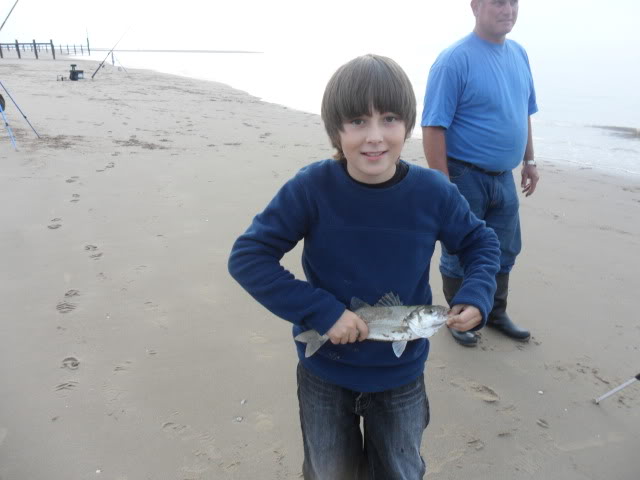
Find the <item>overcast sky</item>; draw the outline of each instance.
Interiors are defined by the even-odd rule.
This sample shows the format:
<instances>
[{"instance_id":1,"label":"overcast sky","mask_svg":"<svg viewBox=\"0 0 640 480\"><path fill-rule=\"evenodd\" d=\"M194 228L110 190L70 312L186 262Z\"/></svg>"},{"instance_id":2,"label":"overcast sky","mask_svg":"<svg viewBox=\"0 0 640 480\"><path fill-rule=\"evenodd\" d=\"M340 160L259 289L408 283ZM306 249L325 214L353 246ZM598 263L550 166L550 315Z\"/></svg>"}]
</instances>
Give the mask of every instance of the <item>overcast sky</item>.
<instances>
[{"instance_id":1,"label":"overcast sky","mask_svg":"<svg viewBox=\"0 0 640 480\"><path fill-rule=\"evenodd\" d=\"M424 78L437 52L472 30L474 23L468 0L421 0L417 1L389 0L269 0L181 0L177 2L142 0L20 0L0 34L0 42L54 40L55 44L85 42L88 33L92 47L111 48L124 35L118 49L187 49L272 51L293 58L332 59L341 62L360 54L373 53L391 56L418 78ZM538 88L560 95L613 93L625 98L634 95L640 82L640 0L521 0L518 23L510 36L524 45L528 51ZM16 0L0 0L0 17L3 21ZM636 112L632 124L640 123L640 112Z\"/></svg>"},{"instance_id":2,"label":"overcast sky","mask_svg":"<svg viewBox=\"0 0 640 480\"><path fill-rule=\"evenodd\" d=\"M372 50L405 43L410 47L428 44L438 49L472 29L473 20L468 1L452 0L391 1L387 0L324 0L315 2L295 0L226 0L222 1L182 0L178 2L163 2L156 0L112 0L108 2L95 0L20 0L0 34L1 42L38 40L62 43L84 41L87 29L93 46L110 47L126 32L121 48L187 48L265 50L287 46L293 48L317 48L324 43L365 44ZM640 5L639 0L521 0L520 17L513 36L532 48L546 48L583 55L590 50L615 54L617 49L635 53L638 60ZM1 0L0 17L4 20L15 0Z\"/></svg>"}]
</instances>

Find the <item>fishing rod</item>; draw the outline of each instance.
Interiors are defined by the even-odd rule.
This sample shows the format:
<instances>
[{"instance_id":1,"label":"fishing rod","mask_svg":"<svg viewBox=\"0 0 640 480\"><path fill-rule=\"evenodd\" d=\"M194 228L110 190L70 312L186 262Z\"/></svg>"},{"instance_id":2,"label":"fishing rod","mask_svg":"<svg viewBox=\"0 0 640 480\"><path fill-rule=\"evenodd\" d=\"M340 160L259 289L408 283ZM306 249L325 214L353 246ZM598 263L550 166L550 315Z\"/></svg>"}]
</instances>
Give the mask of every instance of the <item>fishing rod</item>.
<instances>
[{"instance_id":1,"label":"fishing rod","mask_svg":"<svg viewBox=\"0 0 640 480\"><path fill-rule=\"evenodd\" d=\"M10 138L10 140L12 144L16 151L18 150L14 134L10 126L7 118L4 111L4 98L0 103L0 113L5 124L5 128L6 128Z\"/></svg>"},{"instance_id":2,"label":"fishing rod","mask_svg":"<svg viewBox=\"0 0 640 480\"><path fill-rule=\"evenodd\" d=\"M109 56L114 50L120 42L124 37L128 31L128 28L125 32L107 54L104 59L100 64L93 74L92 74L91 78L92 80L99 70L104 64L108 58Z\"/></svg>"},{"instance_id":3,"label":"fishing rod","mask_svg":"<svg viewBox=\"0 0 640 480\"><path fill-rule=\"evenodd\" d=\"M11 9L9 13L0 27L0 31L1 31L9 17L13 11L19 0L16 0L16 1Z\"/></svg>"},{"instance_id":4,"label":"fishing rod","mask_svg":"<svg viewBox=\"0 0 640 480\"><path fill-rule=\"evenodd\" d=\"M29 121L27 117L24 113L20 108L17 103L14 99L1 81L0 82L0 86L6 93L26 121L37 136L38 138L42 138L40 136L33 126Z\"/></svg>"},{"instance_id":5,"label":"fishing rod","mask_svg":"<svg viewBox=\"0 0 640 480\"><path fill-rule=\"evenodd\" d=\"M603 400L608 397L632 384L636 380L640 381L640 372L639 374L622 384L606 393L598 398L594 399L594 404L598 404Z\"/></svg>"}]
</instances>

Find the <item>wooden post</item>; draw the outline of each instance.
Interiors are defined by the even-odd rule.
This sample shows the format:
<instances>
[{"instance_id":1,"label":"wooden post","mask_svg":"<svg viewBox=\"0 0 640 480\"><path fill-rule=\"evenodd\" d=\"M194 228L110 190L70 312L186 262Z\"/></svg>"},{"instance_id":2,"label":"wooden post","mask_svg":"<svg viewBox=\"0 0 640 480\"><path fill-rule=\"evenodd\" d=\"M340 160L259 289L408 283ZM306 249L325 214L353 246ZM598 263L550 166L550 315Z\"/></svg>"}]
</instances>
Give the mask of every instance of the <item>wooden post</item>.
<instances>
[{"instance_id":1,"label":"wooden post","mask_svg":"<svg viewBox=\"0 0 640 480\"><path fill-rule=\"evenodd\" d=\"M17 55L18 53L18 58L21 59L21 55L19 47L19 43L17 39L15 40Z\"/></svg>"},{"instance_id":2,"label":"wooden post","mask_svg":"<svg viewBox=\"0 0 640 480\"><path fill-rule=\"evenodd\" d=\"M87 36L87 47L89 57L91 55L90 50L89 39Z\"/></svg>"},{"instance_id":3,"label":"wooden post","mask_svg":"<svg viewBox=\"0 0 640 480\"><path fill-rule=\"evenodd\" d=\"M2 44L0 44L0 45L0 58L5 58L3 57Z\"/></svg>"},{"instance_id":4,"label":"wooden post","mask_svg":"<svg viewBox=\"0 0 640 480\"><path fill-rule=\"evenodd\" d=\"M74 43L73 47L74 51L74 55L77 55L76 45Z\"/></svg>"},{"instance_id":5,"label":"wooden post","mask_svg":"<svg viewBox=\"0 0 640 480\"><path fill-rule=\"evenodd\" d=\"M38 54L37 47L35 39L33 41L33 47L35 55L35 58L38 59Z\"/></svg>"},{"instance_id":6,"label":"wooden post","mask_svg":"<svg viewBox=\"0 0 640 480\"><path fill-rule=\"evenodd\" d=\"M55 56L55 49L52 39L50 39L51 50L54 61L56 59Z\"/></svg>"}]
</instances>

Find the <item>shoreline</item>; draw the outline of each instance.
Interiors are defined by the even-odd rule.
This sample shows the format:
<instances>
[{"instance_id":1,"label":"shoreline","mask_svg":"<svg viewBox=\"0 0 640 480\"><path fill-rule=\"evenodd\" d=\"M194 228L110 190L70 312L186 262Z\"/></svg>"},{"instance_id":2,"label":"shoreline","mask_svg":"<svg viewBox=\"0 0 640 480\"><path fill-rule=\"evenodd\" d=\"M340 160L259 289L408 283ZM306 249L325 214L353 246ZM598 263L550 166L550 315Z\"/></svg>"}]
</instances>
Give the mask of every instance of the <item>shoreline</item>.
<instances>
[{"instance_id":1,"label":"shoreline","mask_svg":"<svg viewBox=\"0 0 640 480\"><path fill-rule=\"evenodd\" d=\"M553 163L559 162L565 164L572 165L577 169L591 169L604 174L611 174L618 175L622 177L626 175L632 175L640 182L640 166L638 166L636 171L614 165L600 166L594 162L584 163L554 156L537 148L536 153L538 159L543 162L549 161ZM317 115L317 113L301 109L297 109L285 103L269 100L254 94L248 89L235 87L232 82L226 82L213 79L203 76L193 76L185 75L155 68L136 68L140 70L159 73L197 80L209 81L223 84L266 102L279 105L306 113ZM585 124L578 127L586 129L591 128L605 132L614 137L626 137L630 140L637 139L638 129L636 126L627 126L595 125ZM418 141L422 139L419 123L413 130L411 138ZM534 123L534 144L539 141L537 133L538 129L536 125L537 121L537 115L533 117ZM194 51L193 53L220 53L211 51ZM264 52L239 52L242 53L254 53L264 54ZM175 53L190 53L186 51L175 51ZM102 60L90 60L99 63ZM418 112L422 106L418 103ZM81 57L68 57L71 58L83 58ZM225 53L234 53L232 52L222 52Z\"/></svg>"},{"instance_id":2,"label":"shoreline","mask_svg":"<svg viewBox=\"0 0 640 480\"><path fill-rule=\"evenodd\" d=\"M232 243L286 180L307 163L332 156L330 145L318 116L267 102L219 83L131 68L128 75L108 64L93 80L55 81L67 69L60 60L4 61L0 61L2 80L43 139L39 140L11 105L6 109L20 149L15 153L6 136L0 145L2 213L0 247L5 252L4 312L0 325L0 376L4 379L0 415L0 477L64 480L103 474L109 478L272 479L294 480L300 476L302 455L295 388L296 356L289 325L260 307L227 274L226 263ZM560 478L564 480L635 479L640 468L635 447L640 443L640 388L634 384L596 406L591 401L638 373L632 363L640 351L640 328L634 314L640 264L640 181L543 161L539 188L531 198L520 197L524 247L513 274L509 308L514 320L533 331L529 344L514 343L487 328L482 330L478 349L463 349L444 331L433 336L425 374L432 415L421 450L429 469L426 479ZM402 157L425 167L421 143L411 138ZM301 279L300 245L282 259L285 266ZM444 303L435 256L430 267L434 303ZM92 72L97 62L73 59L79 69Z\"/></svg>"}]
</instances>

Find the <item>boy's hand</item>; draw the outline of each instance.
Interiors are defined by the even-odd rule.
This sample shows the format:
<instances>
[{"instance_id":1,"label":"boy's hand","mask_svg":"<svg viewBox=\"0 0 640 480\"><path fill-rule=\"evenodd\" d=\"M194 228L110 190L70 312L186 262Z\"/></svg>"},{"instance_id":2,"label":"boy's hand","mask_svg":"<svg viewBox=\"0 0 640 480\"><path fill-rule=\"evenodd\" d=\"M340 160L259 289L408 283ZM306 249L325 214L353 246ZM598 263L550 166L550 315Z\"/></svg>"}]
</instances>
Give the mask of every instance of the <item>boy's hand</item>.
<instances>
[{"instance_id":1,"label":"boy's hand","mask_svg":"<svg viewBox=\"0 0 640 480\"><path fill-rule=\"evenodd\" d=\"M462 304L463 305L455 305L451 308L447 322L448 327L458 331L465 332L475 327L480 324L482 320L482 316L479 310L474 306Z\"/></svg>"},{"instance_id":2,"label":"boy's hand","mask_svg":"<svg viewBox=\"0 0 640 480\"><path fill-rule=\"evenodd\" d=\"M350 310L346 310L327 333L330 339L333 344L342 344L353 343L356 341L362 341L366 339L368 335L368 326L360 317Z\"/></svg>"}]
</instances>

